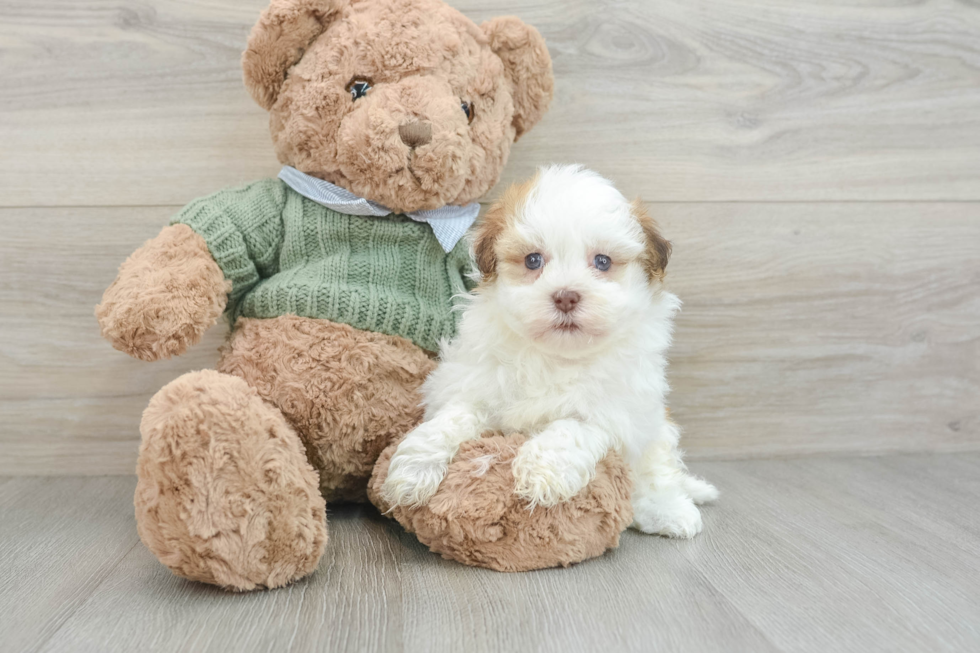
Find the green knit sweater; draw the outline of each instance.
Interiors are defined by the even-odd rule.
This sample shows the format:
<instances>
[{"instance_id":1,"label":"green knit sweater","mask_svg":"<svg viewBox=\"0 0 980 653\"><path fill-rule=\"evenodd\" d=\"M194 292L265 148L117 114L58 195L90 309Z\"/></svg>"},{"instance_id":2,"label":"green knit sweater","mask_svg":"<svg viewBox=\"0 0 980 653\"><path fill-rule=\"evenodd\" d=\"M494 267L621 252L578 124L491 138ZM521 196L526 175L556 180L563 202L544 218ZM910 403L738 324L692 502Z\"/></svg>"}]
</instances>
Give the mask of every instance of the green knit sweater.
<instances>
[{"instance_id":1,"label":"green knit sweater","mask_svg":"<svg viewBox=\"0 0 980 653\"><path fill-rule=\"evenodd\" d=\"M187 225L204 238L212 255L233 286L227 307L233 322L238 317L270 318L290 314L345 323L359 329L406 337L425 350L437 351L439 340L454 336L458 312L451 310L458 294L466 293L474 285L467 276L473 268L464 240L459 242L449 254L445 253L427 224L416 222L404 216L364 217L341 214L301 196L276 178L222 191L190 203L170 221Z\"/></svg>"}]
</instances>

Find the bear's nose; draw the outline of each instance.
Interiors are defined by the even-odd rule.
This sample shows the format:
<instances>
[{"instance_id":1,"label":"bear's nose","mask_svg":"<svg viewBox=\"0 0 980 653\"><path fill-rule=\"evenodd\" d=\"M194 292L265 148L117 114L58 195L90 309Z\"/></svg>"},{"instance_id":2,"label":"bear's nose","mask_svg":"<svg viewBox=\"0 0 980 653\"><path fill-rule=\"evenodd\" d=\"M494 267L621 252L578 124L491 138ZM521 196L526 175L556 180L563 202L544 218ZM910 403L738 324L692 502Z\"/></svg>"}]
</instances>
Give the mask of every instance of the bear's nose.
<instances>
[{"instance_id":1,"label":"bear's nose","mask_svg":"<svg viewBox=\"0 0 980 653\"><path fill-rule=\"evenodd\" d=\"M563 313L569 313L573 311L581 299L580 293L568 290L562 290L555 293L552 298L557 309Z\"/></svg>"},{"instance_id":2,"label":"bear's nose","mask_svg":"<svg viewBox=\"0 0 980 653\"><path fill-rule=\"evenodd\" d=\"M412 148L418 147L430 143L432 132L430 123L422 121L416 121L414 122L406 123L399 126L398 130L401 140L407 145Z\"/></svg>"}]
</instances>

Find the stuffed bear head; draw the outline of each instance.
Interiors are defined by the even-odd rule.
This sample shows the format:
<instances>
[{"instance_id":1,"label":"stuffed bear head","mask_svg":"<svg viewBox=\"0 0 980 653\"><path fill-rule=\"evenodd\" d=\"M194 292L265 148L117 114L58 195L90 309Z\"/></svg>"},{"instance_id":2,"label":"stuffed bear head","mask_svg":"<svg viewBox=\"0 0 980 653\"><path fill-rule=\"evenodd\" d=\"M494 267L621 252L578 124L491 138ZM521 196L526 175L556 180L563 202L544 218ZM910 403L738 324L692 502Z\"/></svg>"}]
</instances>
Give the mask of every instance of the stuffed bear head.
<instances>
[{"instance_id":1,"label":"stuffed bear head","mask_svg":"<svg viewBox=\"0 0 980 653\"><path fill-rule=\"evenodd\" d=\"M402 212L466 204L485 194L498 180L513 142L541 118L553 94L552 64L542 36L515 17L496 18L478 26L440 0L273 0L252 30L243 60L245 84L255 101L270 112L270 127L278 158L284 164L347 189L356 194Z\"/></svg>"}]
</instances>

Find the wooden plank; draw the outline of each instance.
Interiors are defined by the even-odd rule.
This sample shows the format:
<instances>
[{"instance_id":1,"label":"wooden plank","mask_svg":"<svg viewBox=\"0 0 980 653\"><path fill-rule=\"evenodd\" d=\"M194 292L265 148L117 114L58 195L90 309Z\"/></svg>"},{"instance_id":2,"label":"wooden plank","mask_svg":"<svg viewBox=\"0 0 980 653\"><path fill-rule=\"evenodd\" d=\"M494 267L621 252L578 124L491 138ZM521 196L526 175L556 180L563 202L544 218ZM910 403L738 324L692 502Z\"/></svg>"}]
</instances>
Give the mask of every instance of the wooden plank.
<instances>
[{"instance_id":1,"label":"wooden plank","mask_svg":"<svg viewBox=\"0 0 980 653\"><path fill-rule=\"evenodd\" d=\"M894 458L808 458L783 461L702 462L696 468L722 489L721 504L710 512L705 534L687 553L701 569L710 569L711 584L780 650L789 651L971 651L980 646L980 607L975 598L980 582L980 559L974 553L980 541L970 532L957 543L938 535L923 519L936 524L956 524L966 513L976 522L973 497L938 485L944 478L975 485L980 459L976 454ZM889 468L895 465L914 470L914 476L896 476ZM954 460L963 464L950 468Z\"/></svg>"},{"instance_id":2,"label":"wooden plank","mask_svg":"<svg viewBox=\"0 0 980 653\"><path fill-rule=\"evenodd\" d=\"M727 0L706 6L681 0L569 0L558 5L527 0L454 0L453 4L477 21L514 13L540 28L548 40L557 78L556 101L543 122L516 146L503 182L526 177L536 165L553 161L585 163L616 179L629 193L660 201L892 199L978 200L980 193L980 8L975 3L881 1L873 3L775 2L768 0ZM263 113L247 96L240 79L239 58L249 29L266 0L108 2L104 0L0 1L0 75L5 81L0 103L0 206L29 206L182 204L195 196L277 172Z\"/></svg>"},{"instance_id":3,"label":"wooden plank","mask_svg":"<svg viewBox=\"0 0 980 653\"><path fill-rule=\"evenodd\" d=\"M415 600L405 608L405 649L409 651L598 651L714 651L724 642L725 651L776 651L766 637L738 611L738 607L719 594L707 574L684 554L689 542L679 542L627 532L618 549L600 558L566 569L543 570L529 574L459 571L456 563L418 560L415 573L405 574L403 594Z\"/></svg>"},{"instance_id":4,"label":"wooden plank","mask_svg":"<svg viewBox=\"0 0 980 653\"><path fill-rule=\"evenodd\" d=\"M445 561L426 550L400 527L368 508L344 507L330 515L331 542L318 571L308 579L278 591L237 595L174 578L141 546L134 549L88 601L41 650L66 650L79 641L98 651L228 651L288 650L307 651L414 651L422 652L531 650L584 652L611 645L622 651L672 650L701 652L723 641L731 651L776 651L682 556L683 544L635 535L615 553L577 567L524 574L503 574Z\"/></svg>"},{"instance_id":5,"label":"wooden plank","mask_svg":"<svg viewBox=\"0 0 980 653\"><path fill-rule=\"evenodd\" d=\"M685 433L684 446L694 455L705 457L751 457L810 453L977 449L980 444L980 262L980 214L976 204L721 204L657 205L650 208L676 246L668 272L668 284L684 302L671 355L672 408Z\"/></svg>"},{"instance_id":6,"label":"wooden plank","mask_svg":"<svg viewBox=\"0 0 980 653\"><path fill-rule=\"evenodd\" d=\"M329 520L330 542L316 574L280 590L237 594L175 577L141 545L133 549L103 586L41 650L58 651L75 649L83 641L89 650L110 651L230 651L289 650L300 651L363 651L396 650L401 629L400 552L377 515L373 521L364 518L365 507L347 507L333 513Z\"/></svg>"},{"instance_id":7,"label":"wooden plank","mask_svg":"<svg viewBox=\"0 0 980 653\"><path fill-rule=\"evenodd\" d=\"M88 567L102 563L104 554L69 536L51 539L51 508L58 504L62 515L125 515L125 519L89 522L79 519L66 527L102 534L104 541L122 540L118 527L133 528L129 504L133 479L19 479L0 485L0 559L27 567L23 542L39 542L37 558L64 561L45 593L86 597L60 613L22 608L35 603L40 579L0 585L0 614L19 618L4 621L6 640L25 644L17 650L169 651L173 650L420 651L677 651L968 651L980 647L980 608L975 599L980 577L980 536L971 493L980 477L980 454L699 462L692 469L717 483L724 492L720 504L705 508L706 531L694 541L675 541L627 532L617 551L571 568L506 575L459 565L430 554L414 538L367 507L345 506L330 513L331 541L318 571L306 580L277 591L234 594L174 577L138 544L93 587L71 594Z\"/></svg>"},{"instance_id":8,"label":"wooden plank","mask_svg":"<svg viewBox=\"0 0 980 653\"><path fill-rule=\"evenodd\" d=\"M671 372L673 412L685 431L684 445L692 458L796 455L801 453L972 450L980 448L980 236L977 204L705 204L651 204L675 248L667 283L686 303L677 325ZM0 222L23 225L0 241L0 449L0 473L130 474L135 464L140 414L153 393L182 372L213 366L225 327L214 327L204 342L183 357L148 365L115 351L100 338L92 310L126 254L157 231L173 208L0 209Z\"/></svg>"},{"instance_id":9,"label":"wooden plank","mask_svg":"<svg viewBox=\"0 0 980 653\"><path fill-rule=\"evenodd\" d=\"M138 544L132 505L135 478L14 478L0 484L0 593L0 626L3 650L34 651L51 637L106 578L127 553Z\"/></svg>"},{"instance_id":10,"label":"wooden plank","mask_svg":"<svg viewBox=\"0 0 980 653\"><path fill-rule=\"evenodd\" d=\"M213 366L226 331L224 324L211 329L201 344L182 357L152 364L143 363L115 350L101 338L93 310L123 259L145 240L157 234L174 208L149 208L0 210L0 223L23 225L0 242L0 361L0 473L27 474L131 474L135 468L140 415L150 396L164 385L184 372Z\"/></svg>"}]
</instances>

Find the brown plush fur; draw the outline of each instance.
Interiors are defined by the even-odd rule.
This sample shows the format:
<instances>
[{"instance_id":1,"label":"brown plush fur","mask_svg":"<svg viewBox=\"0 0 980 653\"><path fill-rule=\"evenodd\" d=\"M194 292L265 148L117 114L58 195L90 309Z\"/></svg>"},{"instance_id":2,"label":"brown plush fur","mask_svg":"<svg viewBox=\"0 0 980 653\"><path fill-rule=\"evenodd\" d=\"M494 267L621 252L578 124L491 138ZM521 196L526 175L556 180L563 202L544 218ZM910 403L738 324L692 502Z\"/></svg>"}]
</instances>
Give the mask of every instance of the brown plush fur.
<instances>
[{"instance_id":1,"label":"brown plush fur","mask_svg":"<svg viewBox=\"0 0 980 653\"><path fill-rule=\"evenodd\" d=\"M141 540L173 572L188 579L202 581L237 590L280 586L314 571L327 541L324 498L318 492L317 474L307 460L299 438L277 410L263 401L255 390L239 378L210 371L186 373L160 390L146 409L141 423L142 441L137 471L139 478L135 496L137 524Z\"/></svg>"},{"instance_id":2,"label":"brown plush fur","mask_svg":"<svg viewBox=\"0 0 980 653\"><path fill-rule=\"evenodd\" d=\"M496 182L509 154L511 143L541 118L554 94L551 62L544 41L535 29L512 17L492 20L480 27L440 0L273 0L252 31L243 61L246 85L258 103L269 110L271 131L280 161L402 212L471 202L486 193ZM422 121L431 126L431 140L413 149L399 135L400 126ZM347 85L354 80L370 81L372 87L365 96L353 101ZM474 106L472 123L460 106L463 100Z\"/></svg>"},{"instance_id":3,"label":"brown plush fur","mask_svg":"<svg viewBox=\"0 0 980 653\"><path fill-rule=\"evenodd\" d=\"M300 60L309 44L321 34L338 9L346 4L343 0L274 0L263 13L252 30L247 47L242 57L245 84L256 102L266 110L271 109L277 98L288 68Z\"/></svg>"},{"instance_id":4,"label":"brown plush fur","mask_svg":"<svg viewBox=\"0 0 980 653\"><path fill-rule=\"evenodd\" d=\"M404 338L357 330L347 325L295 316L285 316L273 319L241 319L224 349L217 370L243 378L261 397L279 409L304 442L308 458L320 474L320 489L329 500L364 500L367 481L380 452L419 423L423 415L419 386L436 364L425 352Z\"/></svg>"},{"instance_id":5,"label":"brown plush fur","mask_svg":"<svg viewBox=\"0 0 980 653\"><path fill-rule=\"evenodd\" d=\"M512 122L518 138L540 120L546 111L553 94L553 81L550 56L543 40L535 29L513 16L494 18L480 26L489 39L491 48L503 61L504 68L514 90L515 114Z\"/></svg>"},{"instance_id":6,"label":"brown plush fur","mask_svg":"<svg viewBox=\"0 0 980 653\"><path fill-rule=\"evenodd\" d=\"M488 433L482 439L469 441L462 444L437 492L425 507L389 507L381 498L381 491L396 444L385 449L378 461L367 492L371 500L382 512L392 517L434 552L464 564L510 572L568 565L601 555L605 550L618 546L620 533L632 522L631 483L628 468L617 454L611 453L598 465L595 479L577 496L553 508L528 510L527 505L515 495L511 464L525 437L516 434L507 436Z\"/></svg>"},{"instance_id":7,"label":"brown plush fur","mask_svg":"<svg viewBox=\"0 0 980 653\"><path fill-rule=\"evenodd\" d=\"M103 336L117 349L146 362L182 354L190 346L199 342L204 332L216 323L224 310L231 286L210 254L204 239L186 225L166 226L157 237L148 241L121 265L118 276L105 292L102 301L95 310Z\"/></svg>"}]
</instances>

